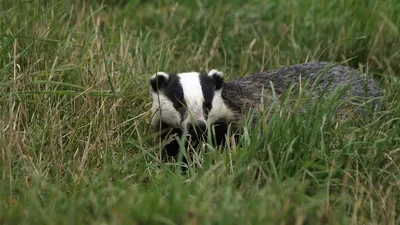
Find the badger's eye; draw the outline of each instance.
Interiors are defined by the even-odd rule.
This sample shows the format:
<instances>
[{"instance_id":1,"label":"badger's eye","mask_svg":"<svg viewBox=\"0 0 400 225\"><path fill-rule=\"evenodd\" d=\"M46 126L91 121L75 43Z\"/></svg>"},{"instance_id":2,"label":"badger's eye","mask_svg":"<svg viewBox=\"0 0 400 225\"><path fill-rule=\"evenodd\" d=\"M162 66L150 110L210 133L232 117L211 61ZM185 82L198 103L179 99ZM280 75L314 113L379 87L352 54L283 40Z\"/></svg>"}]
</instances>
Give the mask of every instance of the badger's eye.
<instances>
[{"instance_id":1,"label":"badger's eye","mask_svg":"<svg viewBox=\"0 0 400 225\"><path fill-rule=\"evenodd\" d=\"M174 105L175 109L180 112L184 112L186 108L186 104L185 104L182 102L176 102Z\"/></svg>"},{"instance_id":2,"label":"badger's eye","mask_svg":"<svg viewBox=\"0 0 400 225\"><path fill-rule=\"evenodd\" d=\"M211 105L212 106L210 102L204 102L203 105L203 109L206 114L208 114L211 109Z\"/></svg>"},{"instance_id":3,"label":"badger's eye","mask_svg":"<svg viewBox=\"0 0 400 225\"><path fill-rule=\"evenodd\" d=\"M178 109L183 110L187 107L186 106L185 104L178 104Z\"/></svg>"}]
</instances>

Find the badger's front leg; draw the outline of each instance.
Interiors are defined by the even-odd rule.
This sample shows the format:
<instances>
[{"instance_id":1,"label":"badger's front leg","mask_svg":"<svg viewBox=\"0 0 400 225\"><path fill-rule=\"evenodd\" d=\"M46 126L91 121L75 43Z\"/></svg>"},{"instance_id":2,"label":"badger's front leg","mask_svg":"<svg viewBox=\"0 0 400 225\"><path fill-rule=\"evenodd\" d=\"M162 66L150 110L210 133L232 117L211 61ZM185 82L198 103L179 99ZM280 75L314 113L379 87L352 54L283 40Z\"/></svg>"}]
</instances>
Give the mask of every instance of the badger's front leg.
<instances>
[{"instance_id":1,"label":"badger's front leg","mask_svg":"<svg viewBox=\"0 0 400 225\"><path fill-rule=\"evenodd\" d=\"M180 129L172 129L172 131L167 133L168 134L164 134L163 141L167 140L166 144L163 146L162 151L162 157L163 159L174 158L175 160L179 160L179 155L181 147L179 142L178 139L182 140L184 138L183 133ZM187 169L187 166L188 162L185 156L183 156L180 162L184 163L181 167L181 168L184 173ZM185 144L185 150L188 146L188 141L186 141Z\"/></svg>"},{"instance_id":2,"label":"badger's front leg","mask_svg":"<svg viewBox=\"0 0 400 225\"><path fill-rule=\"evenodd\" d=\"M160 138L163 143L162 152L162 158L169 157L176 157L179 153L180 146L178 141L177 138L181 138L183 133L180 129L175 128L172 128L168 129L163 129L163 130L160 134Z\"/></svg>"},{"instance_id":3,"label":"badger's front leg","mask_svg":"<svg viewBox=\"0 0 400 225\"><path fill-rule=\"evenodd\" d=\"M217 146L225 146L226 144L226 140L228 133L228 124L223 122L219 122L221 123L217 123L212 126L212 135L213 141L212 143Z\"/></svg>"},{"instance_id":4,"label":"badger's front leg","mask_svg":"<svg viewBox=\"0 0 400 225\"><path fill-rule=\"evenodd\" d=\"M177 158L180 152L181 146L180 142L185 145L183 149L187 150L189 146L194 149L196 149L200 141L200 140L194 138L189 135L184 135L184 134L181 130L177 129L171 132L163 137L165 144L162 149L164 156L173 157Z\"/></svg>"}]
</instances>

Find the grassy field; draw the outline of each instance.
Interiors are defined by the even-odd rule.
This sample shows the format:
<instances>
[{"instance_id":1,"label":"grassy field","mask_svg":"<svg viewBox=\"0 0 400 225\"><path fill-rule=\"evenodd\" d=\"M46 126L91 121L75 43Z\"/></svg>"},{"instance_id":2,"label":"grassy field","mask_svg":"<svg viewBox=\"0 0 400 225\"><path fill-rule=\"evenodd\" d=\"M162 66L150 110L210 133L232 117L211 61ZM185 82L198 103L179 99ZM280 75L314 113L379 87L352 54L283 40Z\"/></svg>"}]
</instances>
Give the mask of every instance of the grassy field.
<instances>
[{"instance_id":1,"label":"grassy field","mask_svg":"<svg viewBox=\"0 0 400 225\"><path fill-rule=\"evenodd\" d=\"M0 8L0 224L400 224L400 16L400 5L397 0L375 1L361 0L282 0L216 1L212 0L184 1L105 1L43 1L1 0ZM181 174L173 163L162 162L159 158L159 144L148 126L150 102L148 77L158 70L176 72L191 70L219 69L225 73L228 80L254 72L277 68L307 61L340 62L375 76L383 90L382 109L372 110L362 119L352 115L340 121L331 116L337 104L334 98L322 98L302 115L298 110L284 106L271 115L269 120L263 119L254 127L248 126L239 144L231 146L229 151L209 151L195 157L187 174ZM276 106L270 105L264 113Z\"/></svg>"}]
</instances>

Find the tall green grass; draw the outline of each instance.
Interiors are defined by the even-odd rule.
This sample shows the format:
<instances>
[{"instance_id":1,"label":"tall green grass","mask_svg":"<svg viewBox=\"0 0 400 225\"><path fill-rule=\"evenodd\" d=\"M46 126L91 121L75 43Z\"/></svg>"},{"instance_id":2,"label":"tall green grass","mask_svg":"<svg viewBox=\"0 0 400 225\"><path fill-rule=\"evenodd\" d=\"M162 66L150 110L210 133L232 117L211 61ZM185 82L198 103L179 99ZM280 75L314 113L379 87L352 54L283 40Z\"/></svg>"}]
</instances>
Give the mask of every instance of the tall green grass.
<instances>
[{"instance_id":1,"label":"tall green grass","mask_svg":"<svg viewBox=\"0 0 400 225\"><path fill-rule=\"evenodd\" d=\"M380 1L334 0L328 1L262 0L240 1L138 1L22 1L2 0L0 6L0 223L7 224L400 224L400 101L399 97L400 51L399 26L400 5L394 0ZM266 106L255 126L246 126L239 143L232 143L227 151L214 150L198 153L190 164L187 174L181 174L176 165L160 161L158 141L148 127L150 102L148 77L157 70L176 72L217 68L225 73L228 80L251 73L285 66L306 61L340 62L375 76L383 90L382 108L369 110L365 117L350 116L338 119L333 113L339 104L334 97L322 97L303 111L284 104ZM302 105L301 95L296 101Z\"/></svg>"}]
</instances>

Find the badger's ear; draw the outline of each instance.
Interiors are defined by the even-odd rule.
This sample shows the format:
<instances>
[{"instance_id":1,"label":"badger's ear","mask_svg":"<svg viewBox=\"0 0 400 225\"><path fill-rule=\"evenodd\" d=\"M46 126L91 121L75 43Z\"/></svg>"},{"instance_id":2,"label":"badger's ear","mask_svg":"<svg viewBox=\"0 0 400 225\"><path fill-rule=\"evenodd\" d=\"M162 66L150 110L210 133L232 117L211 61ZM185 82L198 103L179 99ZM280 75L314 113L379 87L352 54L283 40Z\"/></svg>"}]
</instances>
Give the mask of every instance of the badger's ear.
<instances>
[{"instance_id":1,"label":"badger's ear","mask_svg":"<svg viewBox=\"0 0 400 225\"><path fill-rule=\"evenodd\" d=\"M157 92L165 87L169 78L169 74L168 74L164 72L158 72L152 76L151 77L150 79L151 87L155 93L156 92Z\"/></svg>"},{"instance_id":2,"label":"badger's ear","mask_svg":"<svg viewBox=\"0 0 400 225\"><path fill-rule=\"evenodd\" d=\"M223 82L223 73L217 70L213 69L214 70L209 71L208 76L213 79L215 86L215 90L218 90L222 88Z\"/></svg>"}]
</instances>

